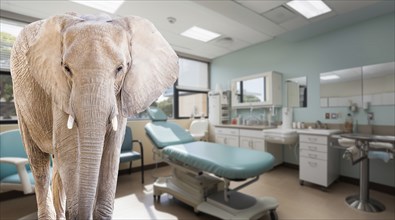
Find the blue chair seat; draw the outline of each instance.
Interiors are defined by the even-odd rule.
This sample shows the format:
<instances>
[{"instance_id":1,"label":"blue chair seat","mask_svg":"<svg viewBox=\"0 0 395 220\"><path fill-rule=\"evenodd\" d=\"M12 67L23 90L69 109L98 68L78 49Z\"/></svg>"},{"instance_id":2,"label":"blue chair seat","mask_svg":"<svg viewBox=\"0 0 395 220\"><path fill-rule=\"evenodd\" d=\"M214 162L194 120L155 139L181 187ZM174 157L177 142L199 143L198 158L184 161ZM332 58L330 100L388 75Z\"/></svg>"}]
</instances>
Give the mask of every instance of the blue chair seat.
<instances>
[{"instance_id":1,"label":"blue chair seat","mask_svg":"<svg viewBox=\"0 0 395 220\"><path fill-rule=\"evenodd\" d=\"M126 162L128 162L134 160L140 160L141 158L141 156L139 152L133 151L131 152L122 152L120 156L120 161L121 163Z\"/></svg>"},{"instance_id":2,"label":"blue chair seat","mask_svg":"<svg viewBox=\"0 0 395 220\"><path fill-rule=\"evenodd\" d=\"M128 162L130 163L129 168L129 173L131 173L132 169L132 162L135 160L140 160L141 162L141 166L140 171L141 169L141 175L142 183L144 183L144 157L143 146L141 142L137 140L133 140L131 128L127 126L126 125L124 140L121 147L120 158L120 163ZM133 150L134 144L134 143L138 143L140 147L140 152L135 151Z\"/></svg>"},{"instance_id":3,"label":"blue chair seat","mask_svg":"<svg viewBox=\"0 0 395 220\"><path fill-rule=\"evenodd\" d=\"M29 165L26 165L24 170L17 170L17 164L27 162L27 154L26 154L19 129L1 132L0 135L0 192L4 192L14 190L23 191L25 195L34 192L34 179L31 172ZM24 175L26 181L22 181L20 175Z\"/></svg>"},{"instance_id":4,"label":"blue chair seat","mask_svg":"<svg viewBox=\"0 0 395 220\"><path fill-rule=\"evenodd\" d=\"M20 177L19 176L17 172L16 174L10 175L2 179L1 180L2 183L9 183L16 184L21 183ZM28 176L31 184L34 185L35 182L34 179L32 172L28 171Z\"/></svg>"}]
</instances>

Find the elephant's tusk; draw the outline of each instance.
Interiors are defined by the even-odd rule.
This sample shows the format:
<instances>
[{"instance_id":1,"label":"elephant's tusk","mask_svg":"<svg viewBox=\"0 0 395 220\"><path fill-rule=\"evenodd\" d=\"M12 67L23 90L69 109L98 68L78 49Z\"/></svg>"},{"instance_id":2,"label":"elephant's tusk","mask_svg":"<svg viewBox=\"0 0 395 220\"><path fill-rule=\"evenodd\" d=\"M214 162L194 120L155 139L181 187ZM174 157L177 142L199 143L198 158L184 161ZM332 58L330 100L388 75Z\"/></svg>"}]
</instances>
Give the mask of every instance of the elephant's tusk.
<instances>
[{"instance_id":1,"label":"elephant's tusk","mask_svg":"<svg viewBox=\"0 0 395 220\"><path fill-rule=\"evenodd\" d=\"M114 116L112 120L111 121L113 130L116 131L117 131L118 125L118 121L117 116Z\"/></svg>"},{"instance_id":2,"label":"elephant's tusk","mask_svg":"<svg viewBox=\"0 0 395 220\"><path fill-rule=\"evenodd\" d=\"M68 122L67 123L67 127L68 129L72 129L74 124L74 120L73 116L69 115Z\"/></svg>"}]
</instances>

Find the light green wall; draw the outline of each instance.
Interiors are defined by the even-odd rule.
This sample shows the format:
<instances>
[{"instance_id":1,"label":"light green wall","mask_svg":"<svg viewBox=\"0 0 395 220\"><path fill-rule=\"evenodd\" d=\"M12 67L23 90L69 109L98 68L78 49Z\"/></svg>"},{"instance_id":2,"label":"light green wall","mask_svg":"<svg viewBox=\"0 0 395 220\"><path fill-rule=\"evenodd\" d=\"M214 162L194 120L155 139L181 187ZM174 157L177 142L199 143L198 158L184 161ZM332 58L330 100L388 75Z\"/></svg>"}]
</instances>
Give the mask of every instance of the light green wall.
<instances>
[{"instance_id":1,"label":"light green wall","mask_svg":"<svg viewBox=\"0 0 395 220\"><path fill-rule=\"evenodd\" d=\"M283 73L283 80L300 76L307 76L308 86L308 107L294 109L294 121L314 122L318 119L324 123L343 123L344 119L348 112L348 108L321 108L319 101L319 73L324 72L360 66L395 61L395 55L394 12L370 20L297 42L284 41L279 38L250 47L213 60L211 64L211 88L215 88L216 83L221 85L223 89L229 89L231 79L242 76L274 70ZM380 161L372 161L370 165L379 171L380 175L372 170L372 181L388 185L395 186L395 166L393 160L387 164ZM395 106L379 106L371 109L375 114L374 125L395 125ZM358 168L355 166L349 167L343 160L341 168L342 175L358 177ZM367 115L363 110L354 115L359 124L367 124ZM299 163L291 150L285 150L285 161L292 163ZM342 118L328 120L323 118L326 112L341 113Z\"/></svg>"}]
</instances>

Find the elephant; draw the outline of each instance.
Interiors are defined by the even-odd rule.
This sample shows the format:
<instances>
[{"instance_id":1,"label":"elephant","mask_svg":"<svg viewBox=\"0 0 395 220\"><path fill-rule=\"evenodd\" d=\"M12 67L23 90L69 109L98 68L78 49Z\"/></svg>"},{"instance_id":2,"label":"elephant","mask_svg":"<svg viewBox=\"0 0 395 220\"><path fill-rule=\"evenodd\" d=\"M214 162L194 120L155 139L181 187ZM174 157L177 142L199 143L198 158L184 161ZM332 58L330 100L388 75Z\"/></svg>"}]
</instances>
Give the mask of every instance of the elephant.
<instances>
[{"instance_id":1,"label":"elephant","mask_svg":"<svg viewBox=\"0 0 395 220\"><path fill-rule=\"evenodd\" d=\"M145 110L151 104L168 88L174 84L178 76L178 56L169 44L150 21L144 18L133 16L113 18L107 15L80 15L73 12L61 15L56 15L27 25L18 36L12 49L11 60L11 72L13 83L14 98L18 119L18 123L35 181L35 189L39 219L111 219L113 210L118 173L120 149L124 137L127 118Z\"/></svg>"}]
</instances>

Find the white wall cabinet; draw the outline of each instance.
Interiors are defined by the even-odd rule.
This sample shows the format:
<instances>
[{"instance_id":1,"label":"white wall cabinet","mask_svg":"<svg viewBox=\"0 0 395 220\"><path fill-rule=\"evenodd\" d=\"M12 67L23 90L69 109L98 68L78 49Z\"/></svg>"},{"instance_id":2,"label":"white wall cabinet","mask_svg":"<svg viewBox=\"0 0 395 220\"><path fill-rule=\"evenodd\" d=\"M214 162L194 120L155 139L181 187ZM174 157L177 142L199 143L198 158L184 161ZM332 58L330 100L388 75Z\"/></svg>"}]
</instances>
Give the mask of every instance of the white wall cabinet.
<instances>
[{"instance_id":1,"label":"white wall cabinet","mask_svg":"<svg viewBox=\"0 0 395 220\"><path fill-rule=\"evenodd\" d=\"M300 183L303 185L305 181L320 185L324 187L328 187L331 183L337 179L339 175L339 161L338 150L334 148L328 147L328 136L320 135L312 135L300 134L299 138L300 144L300 162L299 173Z\"/></svg>"}]
</instances>

